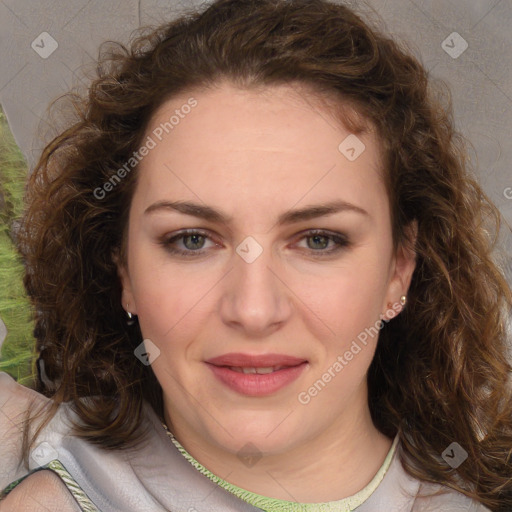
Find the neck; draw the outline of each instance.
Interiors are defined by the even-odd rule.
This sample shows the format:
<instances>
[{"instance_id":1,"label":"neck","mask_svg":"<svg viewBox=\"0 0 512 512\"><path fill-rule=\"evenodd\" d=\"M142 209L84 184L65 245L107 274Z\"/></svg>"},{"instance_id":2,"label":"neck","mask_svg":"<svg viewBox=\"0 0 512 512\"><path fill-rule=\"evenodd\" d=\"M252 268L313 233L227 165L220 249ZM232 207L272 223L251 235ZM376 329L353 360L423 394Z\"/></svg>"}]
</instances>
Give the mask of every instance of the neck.
<instances>
[{"instance_id":1,"label":"neck","mask_svg":"<svg viewBox=\"0 0 512 512\"><path fill-rule=\"evenodd\" d=\"M190 429L176 429L176 423L170 429L188 453L215 475L240 488L271 498L302 503L319 503L339 500L354 495L365 487L371 481L382 465L390 449L392 441L377 430L373 424L367 403L363 407L331 424L328 429L279 454L265 454L259 459L250 460L224 449L213 443L207 443L199 436L190 435ZM171 425L169 418L166 411L165 416L167 424Z\"/></svg>"}]
</instances>

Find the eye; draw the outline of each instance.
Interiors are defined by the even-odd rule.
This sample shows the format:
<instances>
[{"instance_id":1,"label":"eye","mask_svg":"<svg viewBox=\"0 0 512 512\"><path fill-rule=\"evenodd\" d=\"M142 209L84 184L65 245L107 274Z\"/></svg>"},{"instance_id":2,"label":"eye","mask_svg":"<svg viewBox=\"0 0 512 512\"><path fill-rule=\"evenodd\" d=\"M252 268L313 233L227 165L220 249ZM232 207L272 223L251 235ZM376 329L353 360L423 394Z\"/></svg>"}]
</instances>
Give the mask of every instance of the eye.
<instances>
[{"instance_id":1,"label":"eye","mask_svg":"<svg viewBox=\"0 0 512 512\"><path fill-rule=\"evenodd\" d=\"M322 230L312 230L303 235L300 240L306 240L307 247L312 253L316 253L315 255L321 256L336 253L350 245L348 238L343 234L330 232Z\"/></svg>"},{"instance_id":2,"label":"eye","mask_svg":"<svg viewBox=\"0 0 512 512\"><path fill-rule=\"evenodd\" d=\"M167 251L174 254L193 257L204 253L208 247L205 248L206 241L212 242L213 246L218 245L210 239L210 237L204 232L196 230L185 230L173 236L162 239L159 243L164 246ZM181 244L184 249L175 246Z\"/></svg>"}]
</instances>

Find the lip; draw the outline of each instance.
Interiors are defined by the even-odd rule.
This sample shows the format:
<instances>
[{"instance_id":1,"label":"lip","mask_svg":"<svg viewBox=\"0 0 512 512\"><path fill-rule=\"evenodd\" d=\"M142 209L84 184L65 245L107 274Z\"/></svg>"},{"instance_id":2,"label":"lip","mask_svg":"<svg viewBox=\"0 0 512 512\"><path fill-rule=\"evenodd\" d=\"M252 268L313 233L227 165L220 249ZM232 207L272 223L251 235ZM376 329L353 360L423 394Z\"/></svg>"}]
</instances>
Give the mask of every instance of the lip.
<instances>
[{"instance_id":1,"label":"lip","mask_svg":"<svg viewBox=\"0 0 512 512\"><path fill-rule=\"evenodd\" d=\"M271 395L286 387L298 378L308 366L307 360L291 356L276 354L255 355L230 353L213 358L205 362L219 381L232 390L240 394L253 397ZM273 366L288 366L267 374L246 374L230 369L230 367L270 367Z\"/></svg>"}]
</instances>

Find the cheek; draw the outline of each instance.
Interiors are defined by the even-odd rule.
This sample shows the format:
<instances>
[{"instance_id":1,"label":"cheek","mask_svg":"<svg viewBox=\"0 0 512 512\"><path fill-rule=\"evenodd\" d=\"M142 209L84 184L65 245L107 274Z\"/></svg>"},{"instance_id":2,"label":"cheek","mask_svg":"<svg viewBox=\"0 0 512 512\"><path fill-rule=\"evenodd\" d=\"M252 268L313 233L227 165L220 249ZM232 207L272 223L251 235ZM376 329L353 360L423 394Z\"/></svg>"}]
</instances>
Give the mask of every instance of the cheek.
<instances>
[{"instance_id":1,"label":"cheek","mask_svg":"<svg viewBox=\"0 0 512 512\"><path fill-rule=\"evenodd\" d=\"M380 262L375 249L368 247L365 251L361 250L346 258L339 264L314 275L297 274L295 278L296 282L292 287L296 294L310 311L306 316L311 320L310 329L316 324L317 335L322 338L344 340L350 344L350 340L366 328L375 324L381 313L382 298L386 288L387 269L384 264L384 257Z\"/></svg>"},{"instance_id":2,"label":"cheek","mask_svg":"<svg viewBox=\"0 0 512 512\"><path fill-rule=\"evenodd\" d=\"M165 262L157 261L154 252L141 250L133 251L130 263L130 271L133 293L137 306L137 313L143 337L150 339L160 347L167 346L178 346L177 341L184 337L191 338L200 327L211 305L208 299L208 292L218 279L214 276L196 272L192 272L192 268L188 269L178 268ZM167 342L173 341L172 345Z\"/></svg>"}]
</instances>

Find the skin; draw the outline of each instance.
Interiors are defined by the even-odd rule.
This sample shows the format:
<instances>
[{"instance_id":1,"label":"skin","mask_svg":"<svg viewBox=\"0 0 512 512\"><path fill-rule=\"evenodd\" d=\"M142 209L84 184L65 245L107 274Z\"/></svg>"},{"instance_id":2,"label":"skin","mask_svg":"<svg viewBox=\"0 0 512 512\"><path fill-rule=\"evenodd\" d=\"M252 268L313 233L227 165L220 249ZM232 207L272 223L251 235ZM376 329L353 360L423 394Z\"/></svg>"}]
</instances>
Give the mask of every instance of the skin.
<instances>
[{"instance_id":1,"label":"skin","mask_svg":"<svg viewBox=\"0 0 512 512\"><path fill-rule=\"evenodd\" d=\"M366 374L374 354L377 335L306 405L298 402L298 394L308 390L365 329L373 325L407 291L415 265L414 255L402 248L393 253L388 197L381 176L381 158L378 140L371 129L357 136L367 147L355 161L349 161L337 147L351 133L332 118L312 96L289 84L248 91L224 82L213 88L174 97L155 112L147 131L148 135L193 96L199 104L142 160L129 217L126 265L119 264L123 306L138 317L144 339L149 338L161 351L151 366L163 389L167 425L187 451L213 473L238 486L269 497L298 502L327 502L353 495L369 483L382 464L393 442L374 427L368 409ZM307 359L309 365L297 380L269 397L249 397L236 393L217 380L204 361L229 352L287 354ZM367 215L348 210L283 226L277 223L278 216L286 211L341 199L365 210ZM220 210L233 219L226 225L163 208L144 214L148 207L160 201L191 201ZM170 246L186 251L202 250L204 254L195 257L172 254L162 243L183 229L205 230L210 238L178 239ZM318 253L336 246L335 242L306 236L312 228L346 235L350 244L323 258ZM235 250L247 236L252 236L264 250L256 260L248 264ZM249 443L262 456L256 464L250 466L236 453Z\"/></svg>"}]
</instances>

